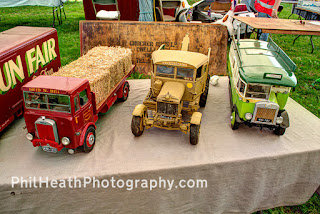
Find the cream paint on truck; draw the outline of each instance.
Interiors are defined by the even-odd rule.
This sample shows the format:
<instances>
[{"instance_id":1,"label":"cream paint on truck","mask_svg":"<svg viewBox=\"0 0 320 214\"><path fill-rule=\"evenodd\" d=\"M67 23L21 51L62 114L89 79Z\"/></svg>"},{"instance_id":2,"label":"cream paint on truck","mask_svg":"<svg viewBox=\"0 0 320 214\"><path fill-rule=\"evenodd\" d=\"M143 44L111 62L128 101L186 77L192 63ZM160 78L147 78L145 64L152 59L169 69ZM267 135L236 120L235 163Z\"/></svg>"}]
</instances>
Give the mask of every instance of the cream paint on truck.
<instances>
[{"instance_id":1,"label":"cream paint on truck","mask_svg":"<svg viewBox=\"0 0 320 214\"><path fill-rule=\"evenodd\" d=\"M38 45L26 51L24 55L26 61L28 76L31 76L39 70L39 64L43 67L50 63L52 61L57 58L57 54L55 50L55 46L56 46L54 38L52 38L42 43L42 48ZM22 83L25 78L21 57L21 55L17 55L15 63L12 59L4 63L2 69L0 66L0 94L5 94L11 89L15 88L17 81ZM48 72L50 73L50 69L49 71L45 71L45 73Z\"/></svg>"}]
</instances>

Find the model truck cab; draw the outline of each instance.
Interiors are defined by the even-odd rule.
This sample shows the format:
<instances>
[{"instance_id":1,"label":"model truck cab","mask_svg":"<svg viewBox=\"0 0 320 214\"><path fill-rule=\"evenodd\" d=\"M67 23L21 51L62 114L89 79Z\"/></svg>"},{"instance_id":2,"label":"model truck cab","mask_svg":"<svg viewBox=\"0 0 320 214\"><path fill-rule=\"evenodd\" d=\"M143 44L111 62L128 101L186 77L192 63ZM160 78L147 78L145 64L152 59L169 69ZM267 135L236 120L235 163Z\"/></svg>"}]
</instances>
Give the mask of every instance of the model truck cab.
<instances>
[{"instance_id":1,"label":"model truck cab","mask_svg":"<svg viewBox=\"0 0 320 214\"><path fill-rule=\"evenodd\" d=\"M72 149L79 147L86 152L92 151L95 141L95 127L94 123L97 119L95 112L95 106L94 93L90 91L90 86L88 80L76 78L48 76L40 76L22 87L25 106L25 113L24 115L28 131L27 138L32 141L34 146L42 146L43 150L51 152L55 152L60 151L64 147Z\"/></svg>"},{"instance_id":2,"label":"model truck cab","mask_svg":"<svg viewBox=\"0 0 320 214\"><path fill-rule=\"evenodd\" d=\"M149 92L143 103L136 106L133 112L132 125L131 124L132 133L136 136L140 136L143 132L144 128L148 128L155 127L170 130L179 130L185 133L190 133L190 144L197 144L200 131L200 126L202 114L196 110L206 105L209 83L208 67L210 51L208 55L187 51L189 38L187 35L182 44L182 50L163 50L164 45L152 53L151 87Z\"/></svg>"},{"instance_id":3,"label":"model truck cab","mask_svg":"<svg viewBox=\"0 0 320 214\"><path fill-rule=\"evenodd\" d=\"M277 135L283 135L287 127L289 127L289 119L288 114L285 108L291 89L296 86L297 82L294 72L297 67L292 61L271 39L267 42L249 39L236 40L233 38L230 49L229 59L230 63L229 75L230 81L230 95L232 108L231 125L232 129L237 129L240 123L244 123L250 126L254 125L262 127L267 127L274 130Z\"/></svg>"}]
</instances>

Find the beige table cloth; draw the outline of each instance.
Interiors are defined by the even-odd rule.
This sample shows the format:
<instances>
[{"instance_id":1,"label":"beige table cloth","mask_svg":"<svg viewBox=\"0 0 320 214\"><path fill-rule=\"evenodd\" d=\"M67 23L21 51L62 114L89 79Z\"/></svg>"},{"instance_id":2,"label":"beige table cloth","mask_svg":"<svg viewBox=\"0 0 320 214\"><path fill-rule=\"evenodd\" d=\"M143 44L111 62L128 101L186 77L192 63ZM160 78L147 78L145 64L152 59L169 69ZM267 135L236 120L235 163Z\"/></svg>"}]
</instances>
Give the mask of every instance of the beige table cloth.
<instances>
[{"instance_id":1,"label":"beige table cloth","mask_svg":"<svg viewBox=\"0 0 320 214\"><path fill-rule=\"evenodd\" d=\"M291 125L283 136L278 136L268 129L250 128L243 125L234 132L230 127L230 110L227 77L221 77L218 86L210 86L207 105L200 110L203 114L199 145L195 146L189 145L189 136L177 131L168 131L155 128L145 130L142 136L134 137L131 132L131 114L135 106L143 101L150 87L150 80L130 80L131 89L127 102L115 104L108 113L101 115L97 123L97 140L94 150L88 154L78 151L73 155L69 155L66 150L56 154L43 152L40 148L35 148L25 137L26 132L24 119L16 120L0 137L0 212L25 213L152 213L248 213L278 206L303 204L308 200L320 185L320 120L290 98L287 105ZM207 188L174 188L170 190L158 188L151 191L140 187L132 190L107 188L23 188L19 186L11 187L12 176L27 178L44 176L50 179L65 179L75 176L80 179L87 176L103 179L156 179L160 177L164 179L207 179Z\"/></svg>"}]
</instances>

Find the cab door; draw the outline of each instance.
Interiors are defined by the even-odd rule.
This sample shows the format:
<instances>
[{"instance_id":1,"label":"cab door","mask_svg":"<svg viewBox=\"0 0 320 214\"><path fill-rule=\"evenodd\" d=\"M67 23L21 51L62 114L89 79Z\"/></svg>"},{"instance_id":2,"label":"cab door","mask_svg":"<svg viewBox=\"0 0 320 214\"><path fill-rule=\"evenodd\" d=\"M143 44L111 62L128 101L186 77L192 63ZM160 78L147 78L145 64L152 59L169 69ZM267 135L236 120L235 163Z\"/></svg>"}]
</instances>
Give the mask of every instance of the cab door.
<instances>
[{"instance_id":1,"label":"cab door","mask_svg":"<svg viewBox=\"0 0 320 214\"><path fill-rule=\"evenodd\" d=\"M75 114L74 118L75 124L76 129L78 130L82 128L89 122L93 122L93 108L91 98L91 96L89 96L88 91L86 88L75 95L74 100L74 108Z\"/></svg>"},{"instance_id":2,"label":"cab door","mask_svg":"<svg viewBox=\"0 0 320 214\"><path fill-rule=\"evenodd\" d=\"M206 73L207 65L202 65L204 66L200 66L196 71L196 80L195 87L196 97L200 96L203 91L204 91L206 82L206 77L207 77Z\"/></svg>"},{"instance_id":3,"label":"cab door","mask_svg":"<svg viewBox=\"0 0 320 214\"><path fill-rule=\"evenodd\" d=\"M74 119L75 131L79 131L82 127L84 123L83 118L83 114L80 108L80 103L79 94L76 94L73 98L74 110L75 114L74 112Z\"/></svg>"},{"instance_id":4,"label":"cab door","mask_svg":"<svg viewBox=\"0 0 320 214\"><path fill-rule=\"evenodd\" d=\"M89 90L87 89L85 89L79 93L79 97L80 107L82 114L82 116L84 124L86 124L89 122L93 122L94 120L93 112L92 99L91 101L92 97L90 93L89 95Z\"/></svg>"}]
</instances>

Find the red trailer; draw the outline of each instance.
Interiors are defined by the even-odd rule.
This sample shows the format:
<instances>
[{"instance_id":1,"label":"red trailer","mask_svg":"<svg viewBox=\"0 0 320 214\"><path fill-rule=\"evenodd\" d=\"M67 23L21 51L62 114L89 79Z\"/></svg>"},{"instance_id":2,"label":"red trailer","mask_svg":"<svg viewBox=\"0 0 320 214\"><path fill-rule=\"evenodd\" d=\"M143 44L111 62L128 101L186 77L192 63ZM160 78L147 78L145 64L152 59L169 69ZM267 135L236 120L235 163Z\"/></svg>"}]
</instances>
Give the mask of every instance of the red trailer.
<instances>
[{"instance_id":1,"label":"red trailer","mask_svg":"<svg viewBox=\"0 0 320 214\"><path fill-rule=\"evenodd\" d=\"M93 148L95 144L95 123L98 119L98 112L106 113L116 100L125 101L129 93L129 83L125 80L130 76L133 71L135 66L133 65L129 73L120 80L112 89L100 103L96 103L95 93L90 90L89 80L84 79L67 77L49 76L41 76L31 81L22 87L25 106L25 111L24 116L28 132L26 138L32 142L34 147L42 146L43 150L49 152L55 152L59 151L63 148L68 148L68 153L73 154L75 149L80 147L83 152L90 152Z\"/></svg>"},{"instance_id":2,"label":"red trailer","mask_svg":"<svg viewBox=\"0 0 320 214\"><path fill-rule=\"evenodd\" d=\"M17 117L21 116L23 112L23 101L21 91L21 86L35 77L41 74L50 74L57 71L61 65L57 34L57 31L53 28L27 27L23 27L19 26L0 33L0 113L0 132L12 122Z\"/></svg>"}]
</instances>

